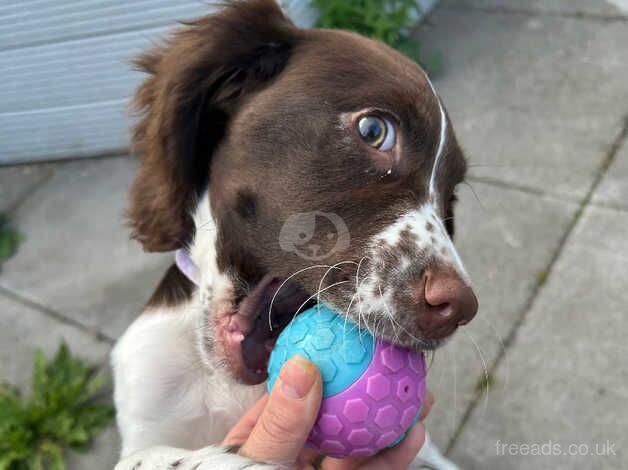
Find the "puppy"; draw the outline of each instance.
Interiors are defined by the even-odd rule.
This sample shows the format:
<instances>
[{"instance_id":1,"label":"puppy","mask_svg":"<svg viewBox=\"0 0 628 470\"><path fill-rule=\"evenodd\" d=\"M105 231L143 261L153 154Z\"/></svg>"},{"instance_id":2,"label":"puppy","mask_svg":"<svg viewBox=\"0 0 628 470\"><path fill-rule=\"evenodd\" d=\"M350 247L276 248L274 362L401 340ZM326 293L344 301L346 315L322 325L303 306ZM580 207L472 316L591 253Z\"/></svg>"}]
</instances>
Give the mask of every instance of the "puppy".
<instances>
[{"instance_id":1,"label":"puppy","mask_svg":"<svg viewBox=\"0 0 628 470\"><path fill-rule=\"evenodd\" d=\"M224 435L264 391L268 354L277 335L299 309L319 300L327 303L363 327L394 343L423 350L434 349L476 314L477 302L453 242L455 188L465 177L466 164L443 105L425 73L414 62L385 45L345 31L297 29L272 0L243 0L228 3L218 12L181 27L160 46L142 55L136 64L149 75L136 92L135 104L141 116L132 136L135 151L144 155L130 193L129 217L134 236L148 252L177 250L177 263L168 270L140 316L121 337L112 354L118 424L122 439L122 460L117 468L218 468L238 468L253 463L219 446Z\"/></svg>"}]
</instances>

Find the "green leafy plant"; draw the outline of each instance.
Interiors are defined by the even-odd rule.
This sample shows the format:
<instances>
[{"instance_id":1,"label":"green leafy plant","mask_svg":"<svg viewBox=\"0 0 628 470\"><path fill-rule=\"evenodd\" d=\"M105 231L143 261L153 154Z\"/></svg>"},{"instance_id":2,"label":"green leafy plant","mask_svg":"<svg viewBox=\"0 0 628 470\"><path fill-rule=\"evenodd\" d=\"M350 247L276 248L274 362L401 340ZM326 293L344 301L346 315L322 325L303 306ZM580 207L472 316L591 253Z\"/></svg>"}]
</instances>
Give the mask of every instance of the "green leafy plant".
<instances>
[{"instance_id":1,"label":"green leafy plant","mask_svg":"<svg viewBox=\"0 0 628 470\"><path fill-rule=\"evenodd\" d=\"M312 4L318 11L319 15L316 23L316 27L345 29L354 31L383 42L405 54L428 68L432 69L438 65L436 58L432 58L428 61L420 54L418 42L411 36L418 16L421 10L416 0L312 0Z\"/></svg>"},{"instance_id":2,"label":"green leafy plant","mask_svg":"<svg viewBox=\"0 0 628 470\"><path fill-rule=\"evenodd\" d=\"M23 399L14 387L4 385L0 386L0 470L38 470L42 469L59 470L65 469L64 449L85 450L95 435L112 420L114 413L113 405L99 401L98 393L104 385L104 378L94 373L94 369L80 359L72 356L66 345L62 344L52 360L48 361L41 351L37 351L34 363L32 386L32 396Z\"/></svg>"},{"instance_id":3,"label":"green leafy plant","mask_svg":"<svg viewBox=\"0 0 628 470\"><path fill-rule=\"evenodd\" d=\"M14 254L21 239L21 236L14 230L10 226L8 217L5 213L0 213L0 261L8 258Z\"/></svg>"}]
</instances>

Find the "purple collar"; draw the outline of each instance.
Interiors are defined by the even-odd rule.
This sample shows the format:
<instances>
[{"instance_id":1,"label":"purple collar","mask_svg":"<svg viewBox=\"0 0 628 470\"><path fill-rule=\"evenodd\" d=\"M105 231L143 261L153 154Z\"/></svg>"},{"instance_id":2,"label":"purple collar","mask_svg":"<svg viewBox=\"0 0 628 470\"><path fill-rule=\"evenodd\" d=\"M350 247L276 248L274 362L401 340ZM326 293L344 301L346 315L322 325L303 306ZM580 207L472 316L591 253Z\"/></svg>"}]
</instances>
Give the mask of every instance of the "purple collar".
<instances>
[{"instance_id":1,"label":"purple collar","mask_svg":"<svg viewBox=\"0 0 628 470\"><path fill-rule=\"evenodd\" d=\"M198 268L192 259L189 253L186 249L181 248L175 251L175 262L179 270L194 284L198 286L199 284L199 275Z\"/></svg>"}]
</instances>

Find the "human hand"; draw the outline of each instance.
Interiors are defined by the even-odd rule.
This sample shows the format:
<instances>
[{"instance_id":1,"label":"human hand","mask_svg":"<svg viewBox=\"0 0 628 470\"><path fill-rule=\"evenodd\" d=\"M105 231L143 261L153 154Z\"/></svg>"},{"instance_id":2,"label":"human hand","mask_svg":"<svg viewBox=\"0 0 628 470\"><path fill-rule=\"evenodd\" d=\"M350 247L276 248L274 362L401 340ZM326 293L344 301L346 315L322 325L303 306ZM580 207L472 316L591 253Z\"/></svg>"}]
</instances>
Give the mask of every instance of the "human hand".
<instances>
[{"instance_id":1,"label":"human hand","mask_svg":"<svg viewBox=\"0 0 628 470\"><path fill-rule=\"evenodd\" d=\"M312 362L296 354L282 368L271 394L263 397L249 410L227 435L223 442L224 445L239 445L239 454L260 462L268 462L304 470L314 469L315 464L325 470L338 470L361 469L365 470L404 469L413 461L423 444L425 437L425 429L419 422L409 430L405 439L395 447L387 449L372 457L339 459L326 457L320 462L318 453L314 450L304 447L305 443L317 417L322 397L322 382L319 370ZM433 402L433 396L428 392L425 397L421 420L426 416Z\"/></svg>"}]
</instances>

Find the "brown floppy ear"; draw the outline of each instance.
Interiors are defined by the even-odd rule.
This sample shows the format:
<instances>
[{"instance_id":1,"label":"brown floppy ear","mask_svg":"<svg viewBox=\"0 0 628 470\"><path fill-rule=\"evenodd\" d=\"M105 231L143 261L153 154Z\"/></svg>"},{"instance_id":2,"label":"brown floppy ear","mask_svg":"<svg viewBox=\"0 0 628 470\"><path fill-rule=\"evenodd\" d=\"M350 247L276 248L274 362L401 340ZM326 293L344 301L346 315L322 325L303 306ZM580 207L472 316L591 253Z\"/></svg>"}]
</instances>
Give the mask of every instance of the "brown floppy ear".
<instances>
[{"instance_id":1,"label":"brown floppy ear","mask_svg":"<svg viewBox=\"0 0 628 470\"><path fill-rule=\"evenodd\" d=\"M140 56L134 63L150 75L137 89L133 105L141 117L132 134L132 149L144 155L130 192L130 206L127 213L132 229L132 237L140 241L146 251L169 251L183 246L192 239L194 228L191 213L209 179L211 155L222 137L229 119L244 96L261 88L283 69L298 38L298 30L284 15L274 0L237 0L226 3L219 12L199 19L174 32L162 45Z\"/></svg>"}]
</instances>

